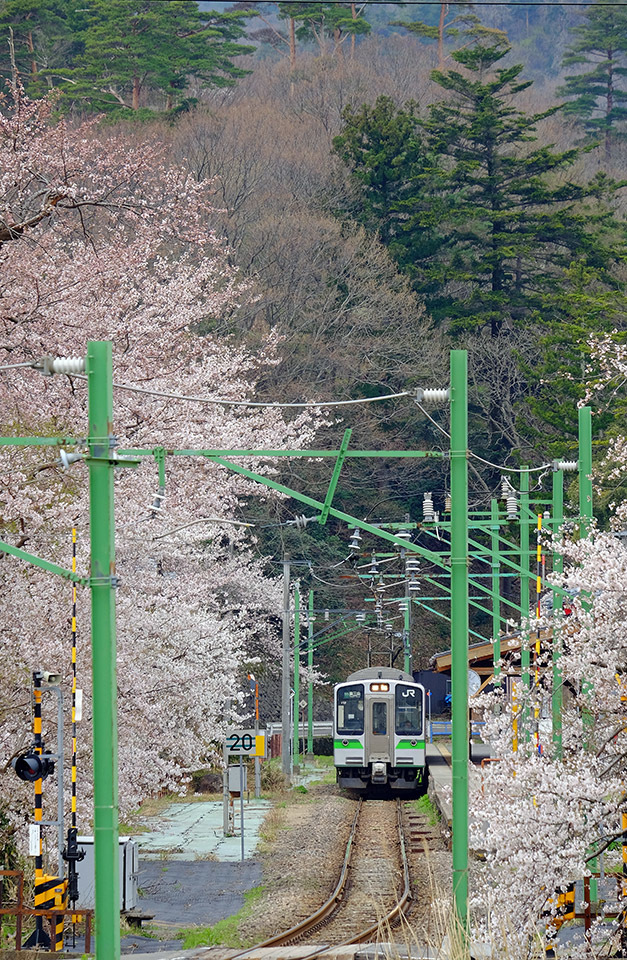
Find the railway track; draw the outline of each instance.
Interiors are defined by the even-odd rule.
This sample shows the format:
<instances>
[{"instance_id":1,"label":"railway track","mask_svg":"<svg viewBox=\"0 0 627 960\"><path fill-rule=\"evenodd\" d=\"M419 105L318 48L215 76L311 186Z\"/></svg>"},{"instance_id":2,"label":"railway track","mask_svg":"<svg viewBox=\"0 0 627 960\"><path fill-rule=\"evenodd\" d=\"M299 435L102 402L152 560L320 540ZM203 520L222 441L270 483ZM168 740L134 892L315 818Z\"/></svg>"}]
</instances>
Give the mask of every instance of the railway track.
<instances>
[{"instance_id":1,"label":"railway track","mask_svg":"<svg viewBox=\"0 0 627 960\"><path fill-rule=\"evenodd\" d=\"M289 929L234 956L231 960L250 958L260 949L298 944L316 944L311 952L301 956L301 960L312 960L333 946L335 947L387 938L390 927L395 925L406 911L411 900L410 877L401 805L401 801L360 800L353 821L338 882L329 899L311 915Z\"/></svg>"}]
</instances>

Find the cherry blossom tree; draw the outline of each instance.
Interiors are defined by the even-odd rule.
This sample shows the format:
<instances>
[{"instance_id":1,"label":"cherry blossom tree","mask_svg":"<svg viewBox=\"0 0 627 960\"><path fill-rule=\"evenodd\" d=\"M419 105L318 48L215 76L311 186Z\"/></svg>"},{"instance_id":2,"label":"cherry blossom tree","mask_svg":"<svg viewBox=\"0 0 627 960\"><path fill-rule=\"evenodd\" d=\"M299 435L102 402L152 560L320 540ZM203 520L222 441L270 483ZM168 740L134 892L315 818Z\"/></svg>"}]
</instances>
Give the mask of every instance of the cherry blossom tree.
<instances>
[{"instance_id":1,"label":"cherry blossom tree","mask_svg":"<svg viewBox=\"0 0 627 960\"><path fill-rule=\"evenodd\" d=\"M315 424L309 412L286 422L280 410L182 400L153 393L220 398L239 403L252 398L259 369L276 361L277 344L269 340L265 354L254 359L209 335L212 325L251 300L254 291L239 278L230 251L210 227L215 218L210 184L197 182L164 161L157 141L132 142L93 121L76 127L53 121L51 101L30 102L16 86L3 102L0 117L0 365L36 362L46 355L83 356L89 339L113 340L115 382L153 392L114 391L114 428L120 447L159 449L259 449L309 445ZM167 457L165 490L159 483L158 452L137 469L120 469L116 482L116 539L118 587L118 682L121 808L127 810L150 793L179 786L188 772L211 756L224 730L224 699L237 695L243 665L249 662L251 644L273 656L279 649L272 618L280 608L280 588L264 575L242 512L242 498L254 492L251 485L203 457ZM4 661L2 748L6 759L30 741L30 672L42 666L70 674L71 587L53 576L5 556L0 562L2 620L0 651ZM80 461L64 471L53 448L3 448L0 476L1 535L5 540L69 568L72 526L78 529L79 573L88 575L88 490L86 466ZM4 435L86 436L85 380L18 367L0 372ZM85 720L79 735L79 797L89 800L90 727L89 595L78 591L79 684L86 691ZM13 806L29 800L31 791L5 776L0 789ZM44 706L44 731L54 740L54 717ZM251 457L245 465L264 473L272 467Z\"/></svg>"},{"instance_id":2,"label":"cherry blossom tree","mask_svg":"<svg viewBox=\"0 0 627 960\"><path fill-rule=\"evenodd\" d=\"M481 699L486 713L485 737L498 761L483 771L481 789L473 792L471 834L475 847L486 850L486 861L478 868L472 903L480 934L507 939L508 956L524 956L558 910L556 892L598 870L597 856L606 854L606 871L619 870L620 853L616 849L623 834L622 818L627 809L627 546L620 530L627 516L627 502L617 498L609 532L594 527L587 538L580 540L578 529L565 526L552 546L562 556L564 572L550 575L551 586L567 593L572 614L563 617L561 602L554 603L555 612L545 613L541 620L522 624L523 634L547 629L553 639L543 643L528 690L518 681L515 703L506 696L507 663L503 663L503 684ZM621 391L627 372L627 353L619 337L605 337L593 345L591 370L596 374L587 394L596 409L603 403L603 390ZM620 486L627 473L627 444L623 436L613 437L599 474ZM600 920L590 936L607 956L625 934L625 915L612 926ZM561 734L538 719L555 694L561 697ZM577 956L577 947L569 946L568 956ZM558 653L557 670L553 668L553 653ZM582 954L591 948L581 943Z\"/></svg>"}]
</instances>

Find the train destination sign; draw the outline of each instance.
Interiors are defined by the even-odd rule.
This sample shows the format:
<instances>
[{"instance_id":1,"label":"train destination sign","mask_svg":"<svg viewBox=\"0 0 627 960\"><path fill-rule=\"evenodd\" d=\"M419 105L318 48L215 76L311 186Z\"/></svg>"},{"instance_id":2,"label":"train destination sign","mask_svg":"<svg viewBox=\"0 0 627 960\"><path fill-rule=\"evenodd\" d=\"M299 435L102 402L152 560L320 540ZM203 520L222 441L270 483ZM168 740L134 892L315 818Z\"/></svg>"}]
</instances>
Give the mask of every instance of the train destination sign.
<instances>
[{"instance_id":1,"label":"train destination sign","mask_svg":"<svg viewBox=\"0 0 627 960\"><path fill-rule=\"evenodd\" d=\"M227 733L225 744L225 752L226 756L247 756L265 758L266 754L266 738L265 731L257 732L254 730L232 730Z\"/></svg>"}]
</instances>

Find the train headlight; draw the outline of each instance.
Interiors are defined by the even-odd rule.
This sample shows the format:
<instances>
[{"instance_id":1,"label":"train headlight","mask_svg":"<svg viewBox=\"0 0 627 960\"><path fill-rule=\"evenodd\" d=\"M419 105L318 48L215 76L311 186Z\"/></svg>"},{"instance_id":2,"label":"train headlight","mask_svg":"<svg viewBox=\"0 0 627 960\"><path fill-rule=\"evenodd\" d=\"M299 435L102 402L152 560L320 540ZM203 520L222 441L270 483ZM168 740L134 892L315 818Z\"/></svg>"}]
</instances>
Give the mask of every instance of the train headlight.
<instances>
[{"instance_id":1,"label":"train headlight","mask_svg":"<svg viewBox=\"0 0 627 960\"><path fill-rule=\"evenodd\" d=\"M370 692L389 692L389 683L370 683Z\"/></svg>"}]
</instances>

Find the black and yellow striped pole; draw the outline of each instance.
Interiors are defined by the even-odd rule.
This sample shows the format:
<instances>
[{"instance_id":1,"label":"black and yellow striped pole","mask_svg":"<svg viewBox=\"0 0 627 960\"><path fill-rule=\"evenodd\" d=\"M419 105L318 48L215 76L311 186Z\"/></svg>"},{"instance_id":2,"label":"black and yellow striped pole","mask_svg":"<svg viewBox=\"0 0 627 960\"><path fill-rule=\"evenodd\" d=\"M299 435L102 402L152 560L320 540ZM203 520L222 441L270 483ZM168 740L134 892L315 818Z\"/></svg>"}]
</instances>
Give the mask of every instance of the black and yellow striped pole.
<instances>
[{"instance_id":1,"label":"black and yellow striped pole","mask_svg":"<svg viewBox=\"0 0 627 960\"><path fill-rule=\"evenodd\" d=\"M72 718L72 755L71 778L71 826L76 829L77 823L77 780L76 776L77 766L77 732L76 709L77 685L77 626L76 611L77 589L76 582L72 581L72 619L71 623L72 641L72 698L71 702ZM76 528L72 528L72 572L76 575Z\"/></svg>"},{"instance_id":2,"label":"black and yellow striped pole","mask_svg":"<svg viewBox=\"0 0 627 960\"><path fill-rule=\"evenodd\" d=\"M536 705L534 709L536 754L541 752L539 728L540 710L539 697L540 693L539 680L539 664L541 652L540 627L539 623L541 615L542 566L542 547L541 543L542 523L542 514L538 514L537 518L536 567L536 616L537 624L534 661L535 670L534 675Z\"/></svg>"},{"instance_id":3,"label":"black and yellow striped pole","mask_svg":"<svg viewBox=\"0 0 627 960\"><path fill-rule=\"evenodd\" d=\"M557 915L552 917L546 928L546 937L545 956L550 959L556 957L555 946L557 935L561 927L566 921L575 919L575 897L576 887L574 883L570 883L563 891L558 893L557 900ZM554 903L551 897L549 904Z\"/></svg>"},{"instance_id":4,"label":"black and yellow striped pole","mask_svg":"<svg viewBox=\"0 0 627 960\"><path fill-rule=\"evenodd\" d=\"M622 887L621 891L622 895L622 916L621 939L621 950L623 958L627 956L627 812L622 812Z\"/></svg>"},{"instance_id":5,"label":"black and yellow striped pole","mask_svg":"<svg viewBox=\"0 0 627 960\"><path fill-rule=\"evenodd\" d=\"M85 851L79 849L77 838L77 687L77 623L76 608L77 590L76 585L73 581L71 630L72 636L72 651L71 655L72 669L72 698L71 702L72 740L71 795L71 825L68 830L66 847L63 856L68 865L67 900L74 909L79 896L77 863L85 857ZM72 571L76 574L76 529L72 528ZM78 916L72 915L73 941L75 945L75 928Z\"/></svg>"},{"instance_id":6,"label":"black and yellow striped pole","mask_svg":"<svg viewBox=\"0 0 627 960\"><path fill-rule=\"evenodd\" d=\"M38 825L37 852L35 859L35 884L34 905L35 909L46 909L43 905L48 898L44 889L45 881L43 866L43 851L41 822L43 818L43 782L40 778L34 781L34 814L35 824ZM43 754L42 725L42 704L41 673L37 670L33 675L33 752L39 756ZM43 926L43 916L35 916L35 931L23 946L29 948L36 946L50 947L50 939Z\"/></svg>"}]
</instances>

